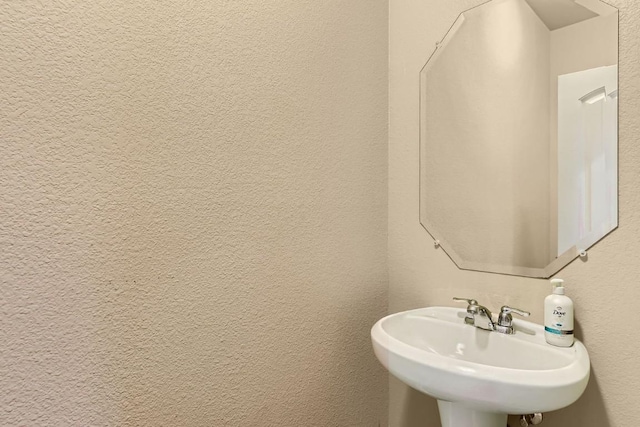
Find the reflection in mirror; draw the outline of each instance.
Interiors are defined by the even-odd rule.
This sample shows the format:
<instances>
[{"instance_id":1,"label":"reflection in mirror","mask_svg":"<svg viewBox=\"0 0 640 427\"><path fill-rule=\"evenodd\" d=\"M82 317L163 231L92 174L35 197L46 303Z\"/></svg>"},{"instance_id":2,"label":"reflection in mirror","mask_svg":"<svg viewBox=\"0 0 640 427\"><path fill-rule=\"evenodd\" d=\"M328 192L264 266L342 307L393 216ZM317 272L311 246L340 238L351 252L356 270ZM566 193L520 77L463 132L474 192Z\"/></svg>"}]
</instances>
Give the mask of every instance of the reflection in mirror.
<instances>
[{"instance_id":1,"label":"reflection in mirror","mask_svg":"<svg viewBox=\"0 0 640 427\"><path fill-rule=\"evenodd\" d=\"M617 108L618 14L616 9L597 0L493 0L462 13L421 70L420 117L420 222L460 268L534 277L549 277L617 226Z\"/></svg>"}]
</instances>

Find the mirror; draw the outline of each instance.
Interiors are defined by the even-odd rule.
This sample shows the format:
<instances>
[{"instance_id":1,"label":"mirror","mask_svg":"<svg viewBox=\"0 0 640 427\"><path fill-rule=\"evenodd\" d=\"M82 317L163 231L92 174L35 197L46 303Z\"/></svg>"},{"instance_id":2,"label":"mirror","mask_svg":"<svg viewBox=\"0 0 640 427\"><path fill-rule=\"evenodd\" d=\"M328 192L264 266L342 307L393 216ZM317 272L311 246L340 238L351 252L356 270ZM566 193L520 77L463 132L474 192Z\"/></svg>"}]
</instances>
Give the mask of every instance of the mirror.
<instances>
[{"instance_id":1,"label":"mirror","mask_svg":"<svg viewBox=\"0 0 640 427\"><path fill-rule=\"evenodd\" d=\"M550 277L611 231L617 227L618 10L598 0L491 0L461 14L420 71L420 222L459 268L540 278Z\"/></svg>"}]
</instances>

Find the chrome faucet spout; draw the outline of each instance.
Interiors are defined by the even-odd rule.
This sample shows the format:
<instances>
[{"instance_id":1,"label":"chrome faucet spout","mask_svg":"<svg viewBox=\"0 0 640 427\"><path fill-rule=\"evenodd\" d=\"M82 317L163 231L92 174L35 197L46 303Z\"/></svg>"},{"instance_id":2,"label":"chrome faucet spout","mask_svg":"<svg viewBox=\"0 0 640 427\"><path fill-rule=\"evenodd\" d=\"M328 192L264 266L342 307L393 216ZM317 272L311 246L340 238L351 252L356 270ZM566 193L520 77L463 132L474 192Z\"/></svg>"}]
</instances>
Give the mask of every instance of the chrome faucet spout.
<instances>
[{"instance_id":1,"label":"chrome faucet spout","mask_svg":"<svg viewBox=\"0 0 640 427\"><path fill-rule=\"evenodd\" d=\"M492 314L489 309L483 306L478 306L478 314L475 318L475 326L479 328L491 331L495 330L495 323L494 325Z\"/></svg>"}]
</instances>

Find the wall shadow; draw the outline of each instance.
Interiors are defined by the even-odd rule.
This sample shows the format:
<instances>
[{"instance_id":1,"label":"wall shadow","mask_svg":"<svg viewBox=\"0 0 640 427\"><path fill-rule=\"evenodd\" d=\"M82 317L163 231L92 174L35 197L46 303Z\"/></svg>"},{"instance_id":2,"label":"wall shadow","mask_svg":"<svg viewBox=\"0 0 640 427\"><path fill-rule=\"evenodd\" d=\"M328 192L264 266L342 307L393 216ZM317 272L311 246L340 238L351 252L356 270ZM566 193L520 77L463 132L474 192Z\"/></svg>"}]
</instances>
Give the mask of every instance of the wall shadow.
<instances>
[{"instance_id":1,"label":"wall shadow","mask_svg":"<svg viewBox=\"0 0 640 427\"><path fill-rule=\"evenodd\" d=\"M544 425L547 427L590 426L607 427L612 427L604 402L597 375L592 368L589 383L583 395L579 398L577 402L566 408L557 411L549 412L544 414ZM512 427L519 426L518 416L509 416L509 425Z\"/></svg>"}]
</instances>

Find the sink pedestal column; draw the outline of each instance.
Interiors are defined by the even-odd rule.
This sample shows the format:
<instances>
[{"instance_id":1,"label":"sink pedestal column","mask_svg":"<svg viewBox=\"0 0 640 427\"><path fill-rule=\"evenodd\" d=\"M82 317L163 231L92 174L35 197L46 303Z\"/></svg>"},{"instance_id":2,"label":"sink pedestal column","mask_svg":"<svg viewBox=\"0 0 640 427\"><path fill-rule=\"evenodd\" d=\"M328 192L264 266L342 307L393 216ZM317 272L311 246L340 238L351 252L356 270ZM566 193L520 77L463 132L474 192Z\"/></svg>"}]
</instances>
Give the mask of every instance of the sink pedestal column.
<instances>
[{"instance_id":1,"label":"sink pedestal column","mask_svg":"<svg viewBox=\"0 0 640 427\"><path fill-rule=\"evenodd\" d=\"M438 400L438 404L442 427L507 427L507 414L484 412L468 408L460 403Z\"/></svg>"}]
</instances>

